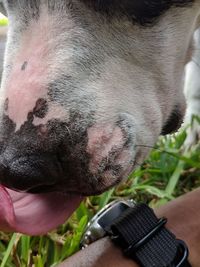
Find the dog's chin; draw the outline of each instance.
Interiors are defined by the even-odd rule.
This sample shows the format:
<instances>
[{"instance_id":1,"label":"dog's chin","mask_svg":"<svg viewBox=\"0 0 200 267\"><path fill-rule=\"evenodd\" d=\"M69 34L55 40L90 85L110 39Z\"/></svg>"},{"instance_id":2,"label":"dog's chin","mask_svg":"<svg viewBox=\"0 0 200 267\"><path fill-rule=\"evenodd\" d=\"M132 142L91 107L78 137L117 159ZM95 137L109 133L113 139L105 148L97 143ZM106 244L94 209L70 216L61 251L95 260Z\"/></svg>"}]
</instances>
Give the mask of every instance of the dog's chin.
<instances>
[{"instance_id":1,"label":"dog's chin","mask_svg":"<svg viewBox=\"0 0 200 267\"><path fill-rule=\"evenodd\" d=\"M52 193L40 194L20 193L13 190L8 189L0 185L0 229L5 231L18 232L30 235L37 235L44 234L51 230L56 228L59 225L63 223L70 217L73 212L79 205L83 199L81 195L65 194L56 192Z\"/></svg>"}]
</instances>

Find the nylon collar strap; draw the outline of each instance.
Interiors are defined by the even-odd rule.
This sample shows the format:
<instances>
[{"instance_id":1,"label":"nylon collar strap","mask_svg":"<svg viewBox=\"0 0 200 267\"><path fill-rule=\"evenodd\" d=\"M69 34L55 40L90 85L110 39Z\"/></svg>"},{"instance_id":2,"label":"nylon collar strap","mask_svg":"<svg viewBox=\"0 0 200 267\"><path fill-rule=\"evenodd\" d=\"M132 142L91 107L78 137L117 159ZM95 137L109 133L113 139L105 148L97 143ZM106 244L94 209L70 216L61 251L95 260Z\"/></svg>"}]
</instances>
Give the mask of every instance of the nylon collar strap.
<instances>
[{"instance_id":1,"label":"nylon collar strap","mask_svg":"<svg viewBox=\"0 0 200 267\"><path fill-rule=\"evenodd\" d=\"M122 213L111 225L105 229L108 234L117 245L121 247L127 256L130 257L138 263L139 263L141 267L191 267L187 260L188 255L188 251L187 247L183 241L177 240L175 236L168 230L163 226L167 221L165 218L159 219L155 216L153 210L144 204L136 204L133 208L129 208Z\"/></svg>"}]
</instances>

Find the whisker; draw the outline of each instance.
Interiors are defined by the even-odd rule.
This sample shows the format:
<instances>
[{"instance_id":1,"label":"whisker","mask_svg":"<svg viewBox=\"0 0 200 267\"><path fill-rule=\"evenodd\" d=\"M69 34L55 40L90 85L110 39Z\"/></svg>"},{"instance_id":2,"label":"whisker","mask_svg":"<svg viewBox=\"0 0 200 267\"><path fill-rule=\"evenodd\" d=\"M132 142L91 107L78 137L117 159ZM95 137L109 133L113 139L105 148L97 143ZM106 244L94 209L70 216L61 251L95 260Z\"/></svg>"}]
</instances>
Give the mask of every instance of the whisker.
<instances>
[{"instance_id":1,"label":"whisker","mask_svg":"<svg viewBox=\"0 0 200 267\"><path fill-rule=\"evenodd\" d=\"M136 147L140 147L153 149L160 152L160 153L164 153L176 158L178 158L176 156L171 153L167 151L154 146L142 145L136 145Z\"/></svg>"},{"instance_id":2,"label":"whisker","mask_svg":"<svg viewBox=\"0 0 200 267\"><path fill-rule=\"evenodd\" d=\"M144 145L137 145L134 147L141 147L153 149L158 149L154 146Z\"/></svg>"},{"instance_id":3,"label":"whisker","mask_svg":"<svg viewBox=\"0 0 200 267\"><path fill-rule=\"evenodd\" d=\"M138 163L136 160L134 163L134 166L139 166L139 167L144 163L142 162L143 163Z\"/></svg>"}]
</instances>

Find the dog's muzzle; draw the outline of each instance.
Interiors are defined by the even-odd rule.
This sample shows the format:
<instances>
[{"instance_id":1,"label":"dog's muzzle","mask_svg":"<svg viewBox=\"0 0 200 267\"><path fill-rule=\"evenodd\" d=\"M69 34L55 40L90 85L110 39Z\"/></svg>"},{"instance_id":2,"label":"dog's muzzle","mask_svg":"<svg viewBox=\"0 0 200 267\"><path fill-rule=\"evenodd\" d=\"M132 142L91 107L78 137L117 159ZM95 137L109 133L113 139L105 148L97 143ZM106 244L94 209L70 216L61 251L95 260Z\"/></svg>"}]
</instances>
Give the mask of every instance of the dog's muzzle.
<instances>
[{"instance_id":1,"label":"dog's muzzle","mask_svg":"<svg viewBox=\"0 0 200 267\"><path fill-rule=\"evenodd\" d=\"M57 178L61 172L61 168L57 160L56 161L56 156L40 155L28 155L21 157L15 157L13 156L9 158L7 155L1 155L0 160L0 180L3 185L11 189L19 191L23 191L30 192L34 193L53 191L53 187L57 182Z\"/></svg>"}]
</instances>

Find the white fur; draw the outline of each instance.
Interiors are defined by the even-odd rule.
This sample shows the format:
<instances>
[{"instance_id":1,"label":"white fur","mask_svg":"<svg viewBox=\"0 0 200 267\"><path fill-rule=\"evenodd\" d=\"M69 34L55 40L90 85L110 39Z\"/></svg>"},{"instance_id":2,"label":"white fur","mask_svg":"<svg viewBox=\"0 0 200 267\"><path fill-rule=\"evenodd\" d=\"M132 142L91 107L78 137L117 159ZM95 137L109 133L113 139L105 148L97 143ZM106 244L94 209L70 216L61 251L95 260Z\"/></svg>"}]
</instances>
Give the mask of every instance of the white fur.
<instances>
[{"instance_id":1,"label":"white fur","mask_svg":"<svg viewBox=\"0 0 200 267\"><path fill-rule=\"evenodd\" d=\"M184 90L187 102L187 109L185 121L185 125L191 123L193 115L195 115L200 116L200 29L199 29L195 32L194 37L194 52L192 58L192 60L186 67L185 83ZM200 137L200 127L199 123L195 120L191 126L188 131L188 135L186 141L186 146L190 146L198 141Z\"/></svg>"},{"instance_id":2,"label":"white fur","mask_svg":"<svg viewBox=\"0 0 200 267\"><path fill-rule=\"evenodd\" d=\"M3 60L5 47L6 37L7 30L6 27L0 27L0 78L1 80L1 76L3 69Z\"/></svg>"}]
</instances>

